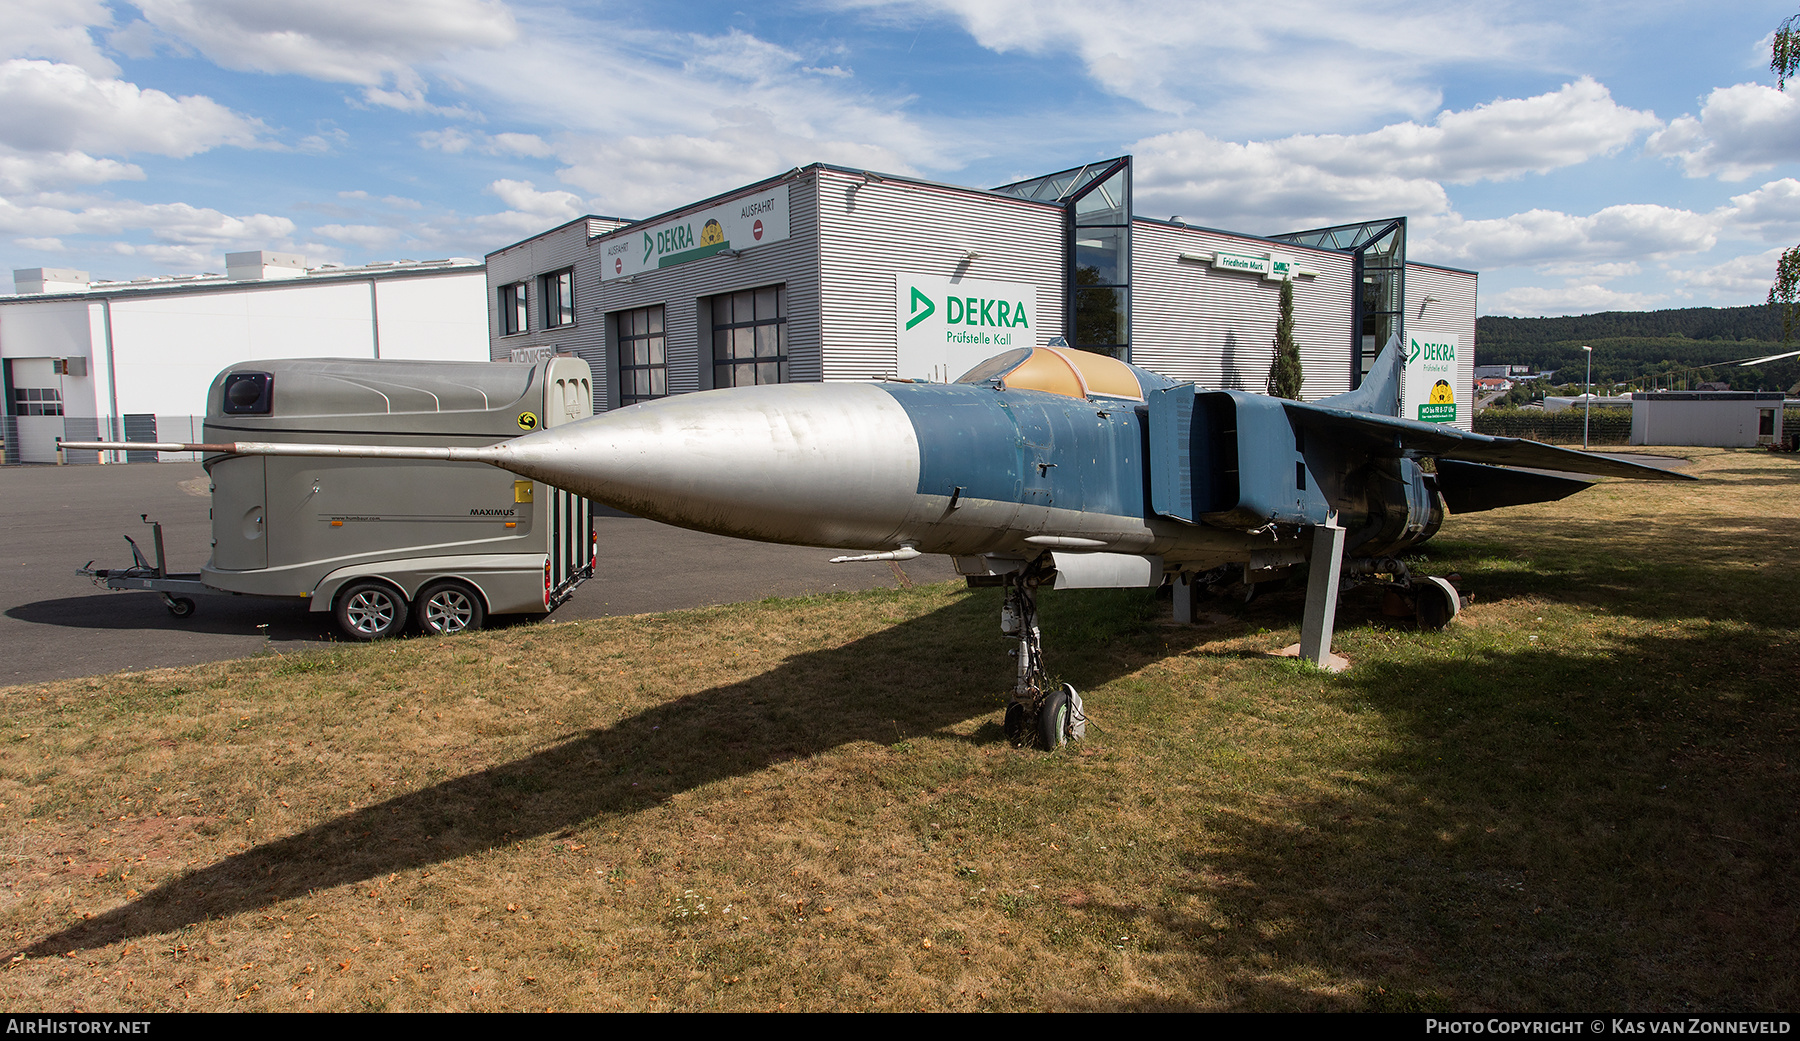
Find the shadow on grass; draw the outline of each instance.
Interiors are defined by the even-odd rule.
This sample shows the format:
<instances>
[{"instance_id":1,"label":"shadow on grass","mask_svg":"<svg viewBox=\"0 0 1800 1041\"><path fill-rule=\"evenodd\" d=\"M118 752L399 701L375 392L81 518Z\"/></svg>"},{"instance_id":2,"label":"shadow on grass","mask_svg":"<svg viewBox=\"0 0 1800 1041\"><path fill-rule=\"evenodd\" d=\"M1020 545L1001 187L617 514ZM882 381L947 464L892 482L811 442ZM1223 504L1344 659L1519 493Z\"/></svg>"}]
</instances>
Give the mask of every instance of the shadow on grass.
<instances>
[{"instance_id":1,"label":"shadow on grass","mask_svg":"<svg viewBox=\"0 0 1800 1041\"><path fill-rule=\"evenodd\" d=\"M1290 773L1248 794L1194 764L1199 807L1187 807L1169 895L1160 906L1117 909L1120 920L1153 921L1168 945L1159 954L1194 966L1192 993L1217 992L1221 974L1229 978L1224 1007L1301 1009L1728 1012L1790 1010L1800 1001L1800 901L1792 877L1800 846L1800 631L1786 604L1799 578L1791 531L1766 571L1722 573L1700 561L1744 551L1769 518L1722 527L1701 521L1643 561L1590 550L1554 571L1528 543L1500 562L1457 556L1457 547L1485 551L1481 541L1433 546L1436 563L1457 567L1478 595L1582 605L1602 634L1553 651L1554 629L1463 630L1399 645L1323 683L1322 702L1374 724L1381 737L1339 760L1290 747ZM1648 595L1638 581L1647 569L1658 576ZM1182 1006L1145 998L1145 1009ZM1174 913L1200 903L1205 915Z\"/></svg>"},{"instance_id":2,"label":"shadow on grass","mask_svg":"<svg viewBox=\"0 0 1800 1041\"><path fill-rule=\"evenodd\" d=\"M1379 713L1398 738L1388 752L1355 765L1356 780L1321 798L1317 788L1258 793L1281 813L1215 813L1205 819L1209 840L1181 855L1183 893L1213 905L1212 919L1168 924L1194 952L1266 969L1244 977L1233 1006L1303 1008L1709 1011L1791 1009L1800 997L1800 911L1791 871L1800 858L1800 711L1793 688L1800 661L1792 629L1756 628L1675 639L1648 637L1627 641L1606 657L1581 657L1522 648L1419 663L1373 662L1338 678L1328 696L1341 704ZM1320 979L1315 990L1280 981Z\"/></svg>"},{"instance_id":3,"label":"shadow on grass","mask_svg":"<svg viewBox=\"0 0 1800 1041\"><path fill-rule=\"evenodd\" d=\"M253 910L307 893L477 853L530 837L553 835L599 816L631 814L686 791L857 741L891 744L929 734L984 713L997 713L1012 685L1011 661L997 629L998 595L993 593L968 598L840 647L796 656L762 675L680 698L518 760L363 808L300 833L261 845L166 883L136 900L38 941L23 951L30 957L58 955ZM1096 594L1044 602L1047 653L1066 678L1086 690L1143 663L1094 649L1119 628L1139 625L1147 598ZM1003 740L997 725L978 731L990 740Z\"/></svg>"}]
</instances>

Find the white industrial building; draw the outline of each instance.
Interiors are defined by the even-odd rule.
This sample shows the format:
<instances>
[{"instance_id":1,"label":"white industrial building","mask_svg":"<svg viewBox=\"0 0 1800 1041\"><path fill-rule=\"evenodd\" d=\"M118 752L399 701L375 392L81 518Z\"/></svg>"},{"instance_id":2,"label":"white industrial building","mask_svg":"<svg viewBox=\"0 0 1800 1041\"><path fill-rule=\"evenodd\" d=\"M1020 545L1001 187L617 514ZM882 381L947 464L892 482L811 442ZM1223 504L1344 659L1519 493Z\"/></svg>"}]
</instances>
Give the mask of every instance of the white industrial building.
<instances>
[{"instance_id":1,"label":"white industrial building","mask_svg":"<svg viewBox=\"0 0 1800 1041\"><path fill-rule=\"evenodd\" d=\"M198 441L207 388L218 371L242 360L307 357L479 361L488 359L486 281L480 261L458 260L310 267L297 255L258 251L227 254L227 274L143 279L129 282L91 282L85 272L39 268L14 271L16 295L0 297L0 377L4 382L4 459L6 463L55 462L57 438ZM94 461L96 453L69 453L71 462Z\"/></svg>"},{"instance_id":2,"label":"white industrial building","mask_svg":"<svg viewBox=\"0 0 1800 1041\"><path fill-rule=\"evenodd\" d=\"M1410 262L1404 217L1264 238L1131 215L1132 158L1125 156L986 191L817 163L638 222L589 215L487 255L491 356L497 360L569 351L586 359L596 375L596 410L659 396L748 383L882 378L951 380L990 355L1055 338L1207 386L1263 391L1270 366L1281 281L1291 279L1308 400L1353 389L1390 335L1426 343L1437 393L1429 418L1470 425L1477 276L1472 272Z\"/></svg>"}]
</instances>

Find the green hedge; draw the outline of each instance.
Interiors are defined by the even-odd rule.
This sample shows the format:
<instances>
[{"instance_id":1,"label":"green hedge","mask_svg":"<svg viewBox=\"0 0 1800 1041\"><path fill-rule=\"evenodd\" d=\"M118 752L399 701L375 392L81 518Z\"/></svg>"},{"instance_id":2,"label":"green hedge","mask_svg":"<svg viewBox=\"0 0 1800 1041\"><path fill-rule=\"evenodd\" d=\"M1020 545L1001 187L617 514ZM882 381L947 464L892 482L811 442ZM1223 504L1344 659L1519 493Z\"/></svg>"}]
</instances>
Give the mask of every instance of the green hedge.
<instances>
[{"instance_id":1,"label":"green hedge","mask_svg":"<svg viewBox=\"0 0 1800 1041\"><path fill-rule=\"evenodd\" d=\"M1516 437L1558 444L1580 444L1583 439L1583 408L1575 406L1556 413L1549 413L1539 409L1511 408L1490 408L1477 413L1473 424L1474 432L1498 436ZM1598 407L1592 410L1587 440L1591 444L1622 445L1630 443L1632 412L1630 408Z\"/></svg>"}]
</instances>

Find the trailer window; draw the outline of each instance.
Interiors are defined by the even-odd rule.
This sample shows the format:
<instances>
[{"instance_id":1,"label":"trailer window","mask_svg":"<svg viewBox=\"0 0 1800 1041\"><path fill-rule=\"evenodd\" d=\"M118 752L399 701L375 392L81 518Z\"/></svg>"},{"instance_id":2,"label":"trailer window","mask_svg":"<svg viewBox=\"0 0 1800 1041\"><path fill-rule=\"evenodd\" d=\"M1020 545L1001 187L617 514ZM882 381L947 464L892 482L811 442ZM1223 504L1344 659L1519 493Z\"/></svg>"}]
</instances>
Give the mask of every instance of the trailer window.
<instances>
[{"instance_id":1,"label":"trailer window","mask_svg":"<svg viewBox=\"0 0 1800 1041\"><path fill-rule=\"evenodd\" d=\"M666 343L664 329L664 308L660 305L616 313L618 351L619 403L623 406L666 396Z\"/></svg>"}]
</instances>

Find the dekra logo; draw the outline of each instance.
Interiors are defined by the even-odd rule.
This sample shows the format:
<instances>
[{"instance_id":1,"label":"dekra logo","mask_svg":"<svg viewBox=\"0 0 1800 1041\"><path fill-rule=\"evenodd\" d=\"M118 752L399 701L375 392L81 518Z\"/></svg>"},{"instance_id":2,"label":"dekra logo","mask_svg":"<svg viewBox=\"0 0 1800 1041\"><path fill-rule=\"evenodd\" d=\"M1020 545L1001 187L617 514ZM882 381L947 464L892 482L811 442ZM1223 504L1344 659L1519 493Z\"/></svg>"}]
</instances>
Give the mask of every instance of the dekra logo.
<instances>
[{"instance_id":1,"label":"dekra logo","mask_svg":"<svg viewBox=\"0 0 1800 1041\"><path fill-rule=\"evenodd\" d=\"M944 320L949 325L984 326L1001 328L1030 327L1025 303L992 298L948 296L946 300ZM938 311L935 302L916 286L910 288L909 305L910 315L904 329L910 330Z\"/></svg>"}]
</instances>

